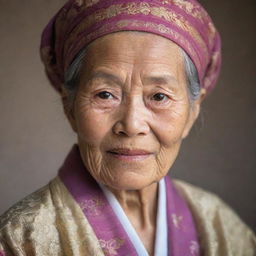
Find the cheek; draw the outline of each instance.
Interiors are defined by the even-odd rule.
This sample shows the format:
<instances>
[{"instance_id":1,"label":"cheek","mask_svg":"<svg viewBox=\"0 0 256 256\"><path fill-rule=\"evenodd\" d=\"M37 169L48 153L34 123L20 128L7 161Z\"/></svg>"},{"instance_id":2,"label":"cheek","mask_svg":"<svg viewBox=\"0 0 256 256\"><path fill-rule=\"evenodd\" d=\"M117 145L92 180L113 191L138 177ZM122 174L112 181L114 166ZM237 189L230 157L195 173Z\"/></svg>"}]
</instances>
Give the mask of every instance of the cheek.
<instances>
[{"instance_id":1,"label":"cheek","mask_svg":"<svg viewBox=\"0 0 256 256\"><path fill-rule=\"evenodd\" d=\"M165 176L169 170L172 166L178 154L180 148L181 142L179 142L174 144L170 147L161 147L159 154L158 154L156 159L159 170L161 170L161 173L164 173Z\"/></svg>"},{"instance_id":2,"label":"cheek","mask_svg":"<svg viewBox=\"0 0 256 256\"><path fill-rule=\"evenodd\" d=\"M103 141L105 136L109 133L110 127L110 121L108 117L108 116L93 110L79 109L81 110L77 111L76 120L78 137L83 141L93 145L95 146L99 146L102 142Z\"/></svg>"},{"instance_id":3,"label":"cheek","mask_svg":"<svg viewBox=\"0 0 256 256\"><path fill-rule=\"evenodd\" d=\"M187 123L188 119L188 115L189 113L187 104L182 102L180 103L175 103L170 109L162 111L161 113L156 113L158 114L153 117L154 123L152 124L152 128L161 144L163 146L168 148L172 146L176 143L180 143L182 139L182 135Z\"/></svg>"},{"instance_id":4,"label":"cheek","mask_svg":"<svg viewBox=\"0 0 256 256\"><path fill-rule=\"evenodd\" d=\"M156 159L157 167L160 173L159 177L160 176L166 175L169 170L173 164L178 154L181 145L182 139L182 135L187 123L189 111L188 105L185 103L175 103L171 108L167 110L161 111L161 113L157 113L152 120L154 120L154 123L152 123L152 129L156 137L160 144L160 149L158 153Z\"/></svg>"},{"instance_id":5,"label":"cheek","mask_svg":"<svg viewBox=\"0 0 256 256\"><path fill-rule=\"evenodd\" d=\"M103 157L102 153L101 148L105 141L109 132L109 118L101 113L92 109L79 108L79 111L76 111L76 118L77 130L78 142L83 162L86 167L89 171L92 176L97 180L104 183L105 177L104 175L109 172L101 172L104 167L104 162L102 158Z\"/></svg>"}]
</instances>

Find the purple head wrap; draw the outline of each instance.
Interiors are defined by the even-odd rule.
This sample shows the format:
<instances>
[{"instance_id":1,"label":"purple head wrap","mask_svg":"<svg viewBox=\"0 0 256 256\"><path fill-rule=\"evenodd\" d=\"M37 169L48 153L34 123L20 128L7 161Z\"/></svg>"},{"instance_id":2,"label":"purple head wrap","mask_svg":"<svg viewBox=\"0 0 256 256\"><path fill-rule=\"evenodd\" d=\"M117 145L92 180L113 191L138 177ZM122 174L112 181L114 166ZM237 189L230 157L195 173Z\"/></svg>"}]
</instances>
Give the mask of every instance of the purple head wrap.
<instances>
[{"instance_id":1,"label":"purple head wrap","mask_svg":"<svg viewBox=\"0 0 256 256\"><path fill-rule=\"evenodd\" d=\"M190 57L194 63L198 73L201 87L206 89L208 93L215 85L219 74L221 62L221 44L220 37L208 14L196 0L69 0L51 20L44 30L42 35L41 48L41 57L46 69L47 76L56 90L60 91L64 81L64 74L76 55L91 42L96 39L107 34L120 31L144 31L162 36L174 42L182 48Z\"/></svg>"}]
</instances>

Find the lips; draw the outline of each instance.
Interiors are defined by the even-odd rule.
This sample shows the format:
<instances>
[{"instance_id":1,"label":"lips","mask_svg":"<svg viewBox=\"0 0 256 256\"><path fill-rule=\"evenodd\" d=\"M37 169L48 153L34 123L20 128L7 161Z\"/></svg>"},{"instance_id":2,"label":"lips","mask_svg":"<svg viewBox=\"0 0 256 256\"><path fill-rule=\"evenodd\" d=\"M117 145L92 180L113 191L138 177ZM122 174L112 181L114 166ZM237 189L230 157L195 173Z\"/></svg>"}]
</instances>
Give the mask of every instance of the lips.
<instances>
[{"instance_id":1,"label":"lips","mask_svg":"<svg viewBox=\"0 0 256 256\"><path fill-rule=\"evenodd\" d=\"M153 153L146 150L140 149L135 149L119 148L115 148L117 149L113 149L106 151L109 153L119 155L130 156L149 155Z\"/></svg>"}]
</instances>

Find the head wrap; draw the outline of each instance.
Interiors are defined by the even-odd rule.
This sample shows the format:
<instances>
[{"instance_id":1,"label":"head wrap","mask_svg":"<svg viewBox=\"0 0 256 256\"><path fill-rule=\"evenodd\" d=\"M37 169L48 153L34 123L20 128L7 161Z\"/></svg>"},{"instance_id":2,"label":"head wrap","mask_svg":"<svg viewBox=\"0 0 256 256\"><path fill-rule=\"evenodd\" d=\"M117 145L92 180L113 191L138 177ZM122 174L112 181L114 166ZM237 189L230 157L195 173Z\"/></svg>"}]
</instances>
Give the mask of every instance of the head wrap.
<instances>
[{"instance_id":1,"label":"head wrap","mask_svg":"<svg viewBox=\"0 0 256 256\"><path fill-rule=\"evenodd\" d=\"M200 4L195 0L71 0L66 3L52 19L43 31L41 45L41 57L45 67L47 75L52 85L59 91L64 83L65 72L77 54L91 42L98 38L111 33L121 31L142 31L151 33L162 36L174 42L182 48L191 58L197 70L200 82L200 86L209 92L215 85L219 74L221 62L221 44L220 37L210 17Z\"/></svg>"}]
</instances>

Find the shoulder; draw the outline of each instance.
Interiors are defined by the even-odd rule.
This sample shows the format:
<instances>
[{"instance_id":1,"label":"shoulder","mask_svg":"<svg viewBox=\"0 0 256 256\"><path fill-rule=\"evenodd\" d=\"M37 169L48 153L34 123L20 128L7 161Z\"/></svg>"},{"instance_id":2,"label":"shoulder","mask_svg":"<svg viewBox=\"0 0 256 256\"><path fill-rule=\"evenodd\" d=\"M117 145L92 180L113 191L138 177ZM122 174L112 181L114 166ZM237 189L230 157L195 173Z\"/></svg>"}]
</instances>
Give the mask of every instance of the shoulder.
<instances>
[{"instance_id":1,"label":"shoulder","mask_svg":"<svg viewBox=\"0 0 256 256\"><path fill-rule=\"evenodd\" d=\"M218 210L222 209L227 210L231 210L223 201L220 197L213 193L205 190L201 188L183 181L175 179L173 179L173 182L176 188L182 197L187 201L188 205L194 209L198 208L205 213L205 214L213 211L218 209Z\"/></svg>"},{"instance_id":2,"label":"shoulder","mask_svg":"<svg viewBox=\"0 0 256 256\"><path fill-rule=\"evenodd\" d=\"M55 177L49 184L25 198L8 210L4 215L0 217L0 254L21 256L28 255L45 255L49 256L62 255L103 255L98 241L89 223L85 217L82 210L73 198L59 178Z\"/></svg>"},{"instance_id":3,"label":"shoulder","mask_svg":"<svg viewBox=\"0 0 256 256\"><path fill-rule=\"evenodd\" d=\"M49 189L48 185L43 187L31 194L27 196L7 210L0 218L0 231L1 231L8 225L10 225L19 222L25 222L34 221L34 216L38 214L42 209L42 208L47 206L49 203L49 195L50 197Z\"/></svg>"},{"instance_id":4,"label":"shoulder","mask_svg":"<svg viewBox=\"0 0 256 256\"><path fill-rule=\"evenodd\" d=\"M4 213L0 218L0 251L3 250L9 255L8 252L12 252L15 255L23 255L23 252L33 250L32 246L28 246L32 240L36 237L40 237L43 241L47 235L47 232L51 232L55 233L55 231L50 229L54 228L54 225L49 225L54 222L53 213L53 205L51 192L50 185L47 185L26 197L17 203ZM35 227L40 227L39 229Z\"/></svg>"},{"instance_id":5,"label":"shoulder","mask_svg":"<svg viewBox=\"0 0 256 256\"><path fill-rule=\"evenodd\" d=\"M256 238L254 233L226 203L216 195L205 190L180 180L172 180L176 188L186 201L194 217L203 249L206 255L241 255L251 256L256 254Z\"/></svg>"}]
</instances>

